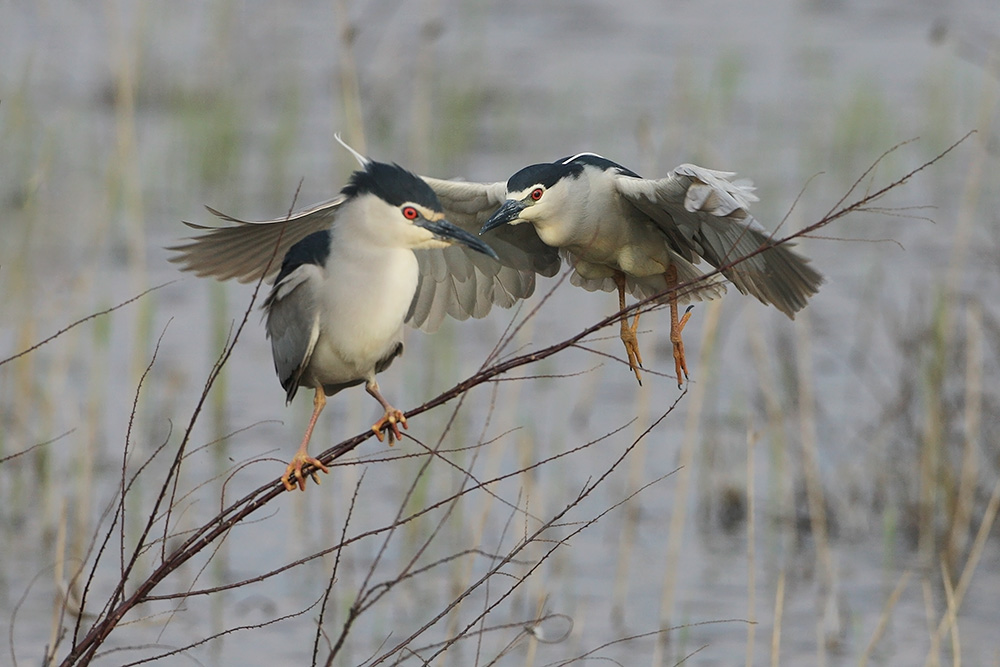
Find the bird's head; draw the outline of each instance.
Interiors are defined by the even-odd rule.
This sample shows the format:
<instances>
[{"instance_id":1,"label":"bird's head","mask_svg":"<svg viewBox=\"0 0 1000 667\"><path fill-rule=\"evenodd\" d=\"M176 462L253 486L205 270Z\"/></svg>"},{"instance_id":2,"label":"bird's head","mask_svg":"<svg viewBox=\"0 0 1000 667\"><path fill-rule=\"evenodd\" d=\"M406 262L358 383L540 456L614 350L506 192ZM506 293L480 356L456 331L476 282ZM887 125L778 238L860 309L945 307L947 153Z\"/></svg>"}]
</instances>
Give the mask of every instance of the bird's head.
<instances>
[{"instance_id":1,"label":"bird's head","mask_svg":"<svg viewBox=\"0 0 1000 667\"><path fill-rule=\"evenodd\" d=\"M397 165L372 161L349 149L358 158L362 168L354 172L341 192L346 198L344 209L356 207L360 215L356 218L376 241L384 245L414 249L440 248L459 243L496 259L497 255L488 245L474 235L448 222L436 194L420 177Z\"/></svg>"},{"instance_id":2,"label":"bird's head","mask_svg":"<svg viewBox=\"0 0 1000 667\"><path fill-rule=\"evenodd\" d=\"M564 208L566 200L570 195L570 183L582 173L582 164L560 162L531 165L522 169L509 178L507 185L507 199L482 227L481 234L505 224L517 225L526 222L543 224L553 218Z\"/></svg>"}]
</instances>

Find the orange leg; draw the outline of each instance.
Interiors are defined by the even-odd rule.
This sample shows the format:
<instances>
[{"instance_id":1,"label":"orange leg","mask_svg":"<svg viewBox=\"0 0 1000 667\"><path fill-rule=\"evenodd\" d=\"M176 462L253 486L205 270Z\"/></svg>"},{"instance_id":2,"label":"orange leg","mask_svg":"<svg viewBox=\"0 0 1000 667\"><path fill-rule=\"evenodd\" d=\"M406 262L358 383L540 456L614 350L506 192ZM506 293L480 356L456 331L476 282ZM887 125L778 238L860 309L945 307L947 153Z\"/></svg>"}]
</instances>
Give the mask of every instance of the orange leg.
<instances>
[{"instance_id":1,"label":"orange leg","mask_svg":"<svg viewBox=\"0 0 1000 667\"><path fill-rule=\"evenodd\" d=\"M682 337L682 331L690 318L692 306L688 307L683 317L678 318L678 307L676 294L672 293L669 298L670 318L670 338L673 348L673 355L675 362L675 371L678 383L678 388L682 388L684 382L688 377L688 373ZM667 287L672 289L678 285L677 269L674 265L670 265L665 274Z\"/></svg>"},{"instance_id":2,"label":"orange leg","mask_svg":"<svg viewBox=\"0 0 1000 667\"><path fill-rule=\"evenodd\" d=\"M642 385L640 370L642 362L636 335L640 315L637 311L633 323L629 325L627 316L622 317L620 335L627 352L630 367L635 374L637 381ZM625 275L617 271L613 277L618 289L619 301L619 310L624 310L626 306L625 294L626 280Z\"/></svg>"},{"instance_id":3,"label":"orange leg","mask_svg":"<svg viewBox=\"0 0 1000 667\"><path fill-rule=\"evenodd\" d=\"M366 389L383 407L385 412L382 418L372 425L372 429L379 441L383 441L383 429L388 433L388 443L391 447L394 441L403 439L399 427L400 423L405 430L409 428L404 414L390 405L386 399L381 395L377 382L373 379L366 383Z\"/></svg>"},{"instance_id":4,"label":"orange leg","mask_svg":"<svg viewBox=\"0 0 1000 667\"><path fill-rule=\"evenodd\" d=\"M301 491L305 491L306 481L302 471L303 466L308 464L325 473L329 472L328 467L318 460L308 455L307 448L313 431L319 416L326 403L326 399L322 387L316 387L314 401L314 410L302 442L297 452L287 467L281 480L287 491L293 491L297 485ZM315 470L309 473L315 482L320 483Z\"/></svg>"}]
</instances>

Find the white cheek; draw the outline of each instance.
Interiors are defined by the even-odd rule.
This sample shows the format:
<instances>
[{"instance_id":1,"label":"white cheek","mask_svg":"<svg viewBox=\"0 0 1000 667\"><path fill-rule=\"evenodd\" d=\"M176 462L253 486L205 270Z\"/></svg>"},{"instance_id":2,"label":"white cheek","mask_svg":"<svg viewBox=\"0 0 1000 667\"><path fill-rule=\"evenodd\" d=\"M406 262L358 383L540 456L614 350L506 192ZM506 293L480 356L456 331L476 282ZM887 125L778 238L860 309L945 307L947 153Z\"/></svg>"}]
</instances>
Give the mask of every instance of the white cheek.
<instances>
[{"instance_id":1,"label":"white cheek","mask_svg":"<svg viewBox=\"0 0 1000 667\"><path fill-rule=\"evenodd\" d=\"M430 235L426 240L423 240L412 246L415 249L425 249L444 248L452 245L452 243L440 240Z\"/></svg>"},{"instance_id":2,"label":"white cheek","mask_svg":"<svg viewBox=\"0 0 1000 667\"><path fill-rule=\"evenodd\" d=\"M428 244L433 243L435 239L429 231L410 223L404 223L398 233L398 237L404 247L417 248L421 248L440 247Z\"/></svg>"},{"instance_id":3,"label":"white cheek","mask_svg":"<svg viewBox=\"0 0 1000 667\"><path fill-rule=\"evenodd\" d=\"M545 200L540 202L526 208L521 212L520 219L516 222L545 223L551 216L551 207Z\"/></svg>"}]
</instances>

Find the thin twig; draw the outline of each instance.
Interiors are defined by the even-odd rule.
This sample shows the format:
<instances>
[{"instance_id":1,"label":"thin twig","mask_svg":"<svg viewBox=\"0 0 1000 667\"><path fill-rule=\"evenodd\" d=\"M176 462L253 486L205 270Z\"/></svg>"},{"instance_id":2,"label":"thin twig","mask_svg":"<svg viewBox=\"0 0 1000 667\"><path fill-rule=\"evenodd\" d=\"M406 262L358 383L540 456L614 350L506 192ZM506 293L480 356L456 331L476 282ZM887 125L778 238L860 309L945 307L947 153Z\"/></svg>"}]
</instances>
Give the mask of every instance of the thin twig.
<instances>
[{"instance_id":1,"label":"thin twig","mask_svg":"<svg viewBox=\"0 0 1000 667\"><path fill-rule=\"evenodd\" d=\"M152 292L172 284L177 281L171 281L150 288L135 296L127 300L105 310L91 314L74 322L41 341L22 351L10 357L0 360L0 366L10 362L35 351L74 328L89 321L114 312L138 300Z\"/></svg>"},{"instance_id":2,"label":"thin twig","mask_svg":"<svg viewBox=\"0 0 1000 667\"><path fill-rule=\"evenodd\" d=\"M183 564L227 534L231 528L286 492L280 481L276 479L234 502L198 529L176 548L126 596L123 592L124 578L110 599L118 601L104 612L81 639L74 633L73 648L62 664L67 666L89 661L100 646L129 610L153 597L152 592L164 579ZM499 359L499 354L514 338L524 323L531 319L537 308L506 333L495 351L477 372L443 393L408 412L406 416L411 418L462 396L474 387L578 345L596 332L619 322L622 317L637 311L655 309L671 290L640 301L593 324L571 337L536 351ZM875 201L947 155L966 139L968 134L936 157L882 188L867 192L851 204L844 205L850 195L868 178L884 156L875 162L824 218L800 231L780 239L773 239L745 257L737 258L698 280L676 286L672 293L682 296L703 287L706 281L747 259L817 230L851 213L872 210ZM263 283L259 281L244 317L208 375L202 394L196 404L181 442L150 515L156 517L184 457L188 443L206 400L207 394L230 357ZM374 434L366 431L329 449L318 457L326 464L347 455ZM630 450L632 446L597 480L588 484L577 498L540 530L558 525L565 513L580 502L610 475ZM432 625L485 581L480 579L438 616L408 639L378 658L376 664L402 652L409 642ZM509 553L485 576L494 576L531 540L526 540ZM403 523L433 509L427 508L369 534L391 531ZM441 506L490 483L473 483L437 506ZM147 523L138 543L128 573L134 565L134 558L144 547L152 523ZM502 602L518 584L492 604L486 612ZM23 355L50 341L50 338L1 364ZM550 461L586 447L582 446L546 460ZM956 602L960 601L963 588L961 584L956 587ZM544 462L539 462L513 474L521 474ZM531 539L543 540L542 532L536 532ZM598 518L579 525L578 530L582 530ZM558 540L551 549L557 548L566 540Z\"/></svg>"}]
</instances>

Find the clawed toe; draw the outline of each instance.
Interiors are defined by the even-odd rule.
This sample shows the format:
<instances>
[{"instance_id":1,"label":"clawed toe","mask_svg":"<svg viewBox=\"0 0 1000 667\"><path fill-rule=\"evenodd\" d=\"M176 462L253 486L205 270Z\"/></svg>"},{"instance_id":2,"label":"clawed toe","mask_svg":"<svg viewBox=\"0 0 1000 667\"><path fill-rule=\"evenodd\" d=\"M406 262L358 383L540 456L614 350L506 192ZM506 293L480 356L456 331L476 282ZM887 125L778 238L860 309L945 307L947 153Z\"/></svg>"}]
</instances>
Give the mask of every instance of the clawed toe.
<instances>
[{"instance_id":1,"label":"clawed toe","mask_svg":"<svg viewBox=\"0 0 1000 667\"><path fill-rule=\"evenodd\" d=\"M630 367L633 371L639 384L643 384L640 371L642 367L642 359L637 340L636 329L638 322L637 316L635 323L632 327L626 325L623 320L621 334L621 338L625 347Z\"/></svg>"},{"instance_id":2,"label":"clawed toe","mask_svg":"<svg viewBox=\"0 0 1000 667\"><path fill-rule=\"evenodd\" d=\"M309 472L309 476L318 484L321 482L317 472L329 473L329 468L317 459L299 452L288 465L284 474L281 478L282 483L288 491L293 491L297 486L301 491L305 491L306 485L306 475L303 474L303 467L307 465L312 465L315 469Z\"/></svg>"},{"instance_id":3,"label":"clawed toe","mask_svg":"<svg viewBox=\"0 0 1000 667\"><path fill-rule=\"evenodd\" d=\"M683 384L688 378L688 371L682 337L682 331L690 318L693 306L688 306L683 316L672 328L670 336L673 348L673 355L675 363L675 371L679 389L683 388Z\"/></svg>"},{"instance_id":4,"label":"clawed toe","mask_svg":"<svg viewBox=\"0 0 1000 667\"><path fill-rule=\"evenodd\" d=\"M380 420L373 424L372 429L380 442L384 441L383 430L388 434L388 443L391 447L394 442L402 440L402 435L399 427L401 424L404 429L408 429L406 418L402 411L393 408L389 408Z\"/></svg>"}]
</instances>

